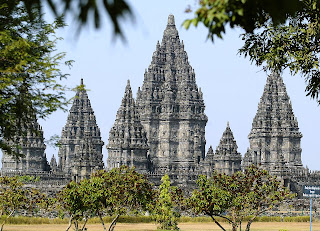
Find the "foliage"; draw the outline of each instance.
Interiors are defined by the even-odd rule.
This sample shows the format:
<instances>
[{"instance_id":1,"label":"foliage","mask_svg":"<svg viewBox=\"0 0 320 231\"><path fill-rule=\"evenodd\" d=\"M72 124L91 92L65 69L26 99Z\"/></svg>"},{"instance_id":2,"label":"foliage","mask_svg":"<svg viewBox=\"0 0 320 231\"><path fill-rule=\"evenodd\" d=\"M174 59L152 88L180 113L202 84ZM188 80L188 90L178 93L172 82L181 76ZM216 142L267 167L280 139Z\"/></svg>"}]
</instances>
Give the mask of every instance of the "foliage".
<instances>
[{"instance_id":1,"label":"foliage","mask_svg":"<svg viewBox=\"0 0 320 231\"><path fill-rule=\"evenodd\" d=\"M11 177L4 176L0 178L0 216L2 223L0 229L2 231L5 224L8 219L17 212L17 210L23 209L28 211L33 212L41 206L46 195L41 194L38 190L31 188L25 187L23 181L25 182L29 177L25 177L21 178L17 176Z\"/></svg>"},{"instance_id":2,"label":"foliage","mask_svg":"<svg viewBox=\"0 0 320 231\"><path fill-rule=\"evenodd\" d=\"M197 26L199 22L208 28L208 37L213 41L215 35L221 39L226 27L229 23L232 28L237 26L243 28L246 32L241 36L244 41L244 45L239 51L240 55L248 56L252 62L259 66L263 65L265 71L270 70L277 73L280 73L287 68L292 75L299 73L304 77L307 83L306 89L306 94L320 103L320 73L319 69L320 33L320 2L316 0L285 0L281 1L273 0L266 1L254 0L232 0L228 1L220 0L200 0L199 7L195 12L195 17L184 21L185 28L189 28L191 24Z\"/></svg>"},{"instance_id":3,"label":"foliage","mask_svg":"<svg viewBox=\"0 0 320 231\"><path fill-rule=\"evenodd\" d=\"M88 217L87 212L90 208L87 206L89 205L84 202L84 194L83 189L80 185L80 184L73 181L72 181L67 185L66 185L59 195L59 199L60 205L65 212L66 210L69 216L69 225L67 229L68 231L73 223L75 227L75 230L79 230L79 222L81 220L84 218L87 222ZM81 229L80 230L84 230L86 222Z\"/></svg>"},{"instance_id":4,"label":"foliage","mask_svg":"<svg viewBox=\"0 0 320 231\"><path fill-rule=\"evenodd\" d=\"M168 230L179 230L178 225L177 227L178 221L179 216L180 218L180 214L177 210L178 206L183 200L182 193L177 187L172 186L168 175L166 174L161 179L162 183L159 188L158 198L157 199L152 210L152 215L156 222L160 224L159 229Z\"/></svg>"},{"instance_id":5,"label":"foliage","mask_svg":"<svg viewBox=\"0 0 320 231\"><path fill-rule=\"evenodd\" d=\"M60 147L61 145L60 141L61 137L59 135L55 134L53 135L48 139L44 141L45 144L50 146L54 148L55 149Z\"/></svg>"},{"instance_id":6,"label":"foliage","mask_svg":"<svg viewBox=\"0 0 320 231\"><path fill-rule=\"evenodd\" d=\"M257 25L258 30L254 33L243 34L242 38L245 42L244 46L240 49L240 54L250 58L250 60L258 66L265 65L265 69L280 73L285 69L289 69L292 75L299 73L304 77L307 83L306 92L309 97L316 99L320 105L319 92L320 94L320 73L319 69L320 35L320 2L316 0L303 0L303 10L295 14L294 17L288 17L287 24L274 25L270 20Z\"/></svg>"},{"instance_id":7,"label":"foliage","mask_svg":"<svg viewBox=\"0 0 320 231\"><path fill-rule=\"evenodd\" d=\"M280 1L276 0L263 1L257 0L231 0L227 1L223 0L199 0L199 8L195 10L195 17L192 19L188 19L183 23L184 27L188 29L192 23L196 27L200 21L209 31L208 36L212 41L215 35L220 38L222 38L222 33L225 33L225 27L229 24L231 28L237 26L243 28L248 33L252 33L257 28L257 24L265 22L266 17L270 18L275 25L285 22L288 16L293 16L298 11L302 9L301 1L297 0L284 0ZM192 11L189 7L186 12L190 12Z\"/></svg>"},{"instance_id":8,"label":"foliage","mask_svg":"<svg viewBox=\"0 0 320 231\"><path fill-rule=\"evenodd\" d=\"M67 104L65 93L66 88L57 81L66 78L66 74L61 73L58 67L66 54L56 52L56 43L58 38L55 38L55 31L64 26L62 18L58 18L53 24L48 24L41 19L36 9L27 13L20 0L3 0L0 5L0 92L1 96L0 101L0 148L4 150L9 154L18 154L15 150L19 148L16 144L18 141L14 137L25 136L27 128L33 127L31 125L37 117L44 118L57 109L65 109ZM70 60L64 63L70 65ZM14 143L17 147L11 147ZM29 19L31 14L33 19Z\"/></svg>"},{"instance_id":9,"label":"foliage","mask_svg":"<svg viewBox=\"0 0 320 231\"><path fill-rule=\"evenodd\" d=\"M129 168L126 166L122 166L119 168L115 168L108 172L104 171L99 171L92 176L90 180L92 187L99 188L94 195L93 201L100 201L103 206L101 207L95 207L96 214L101 218L103 211L112 216L114 216L114 220L110 223L109 231L113 230L120 216L127 214L138 214L147 210L149 205L153 199L154 193L152 186L144 175L137 173L133 168Z\"/></svg>"},{"instance_id":10,"label":"foliage","mask_svg":"<svg viewBox=\"0 0 320 231\"><path fill-rule=\"evenodd\" d=\"M113 26L113 31L114 35L121 36L124 40L123 32L121 28L120 23L121 19L126 19L127 16L130 20L134 20L134 16L130 6L126 0L115 0L111 1L107 0L92 0L88 1L68 0L57 0L59 1L51 0L21 0L23 3L30 17L34 18L33 9L36 8L39 15L41 15L43 10L43 5L47 4L56 17L61 17L62 15L69 16L73 16L79 24L79 29L91 20L93 20L95 28L100 28L103 20L104 15L108 16ZM13 2L9 1L9 10L12 11L16 4L12 1Z\"/></svg>"},{"instance_id":11,"label":"foliage","mask_svg":"<svg viewBox=\"0 0 320 231\"><path fill-rule=\"evenodd\" d=\"M251 223L255 220L256 217L271 209L284 200L292 197L295 195L289 193L288 189L284 188L279 181L265 170L260 169L254 166L250 166L243 172L239 171L230 176L223 174L219 174L215 172L209 178L201 174L197 182L199 189L195 190L187 202L190 207L192 207L196 214L204 214L210 216L217 225L223 230L225 230L215 218L215 216L222 217L232 224L233 230L237 230L239 223L243 221L246 217L251 216L247 224L246 230L250 230Z\"/></svg>"},{"instance_id":12,"label":"foliage","mask_svg":"<svg viewBox=\"0 0 320 231\"><path fill-rule=\"evenodd\" d=\"M129 168L125 166L121 166L120 168L115 168L108 172L102 170L93 174L90 179L83 180L79 183L71 182L64 188L60 195L60 201L63 208L70 215L69 229L73 222L77 230L79 227L79 220L84 219L85 223L81 229L83 230L88 219L94 216L98 216L103 226L104 230L106 230L103 219L104 213L114 217L110 225L109 230L113 230L120 216L127 214L138 214L144 211L146 211L154 196L154 192L151 185L144 175L137 173L133 168Z\"/></svg>"}]
</instances>

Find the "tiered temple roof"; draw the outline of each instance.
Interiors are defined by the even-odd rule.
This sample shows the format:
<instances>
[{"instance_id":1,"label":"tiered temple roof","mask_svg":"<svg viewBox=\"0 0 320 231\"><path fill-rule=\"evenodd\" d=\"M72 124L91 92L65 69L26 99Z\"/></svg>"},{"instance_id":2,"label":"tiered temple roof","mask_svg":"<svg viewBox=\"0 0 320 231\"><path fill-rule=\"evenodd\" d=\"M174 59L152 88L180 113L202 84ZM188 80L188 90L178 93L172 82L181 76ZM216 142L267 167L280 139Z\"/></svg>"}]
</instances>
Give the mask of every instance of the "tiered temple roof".
<instances>
[{"instance_id":1,"label":"tiered temple roof","mask_svg":"<svg viewBox=\"0 0 320 231\"><path fill-rule=\"evenodd\" d=\"M12 147L16 146L17 147L15 151L25 157L15 158L11 155L9 155L5 152L3 152L2 161L2 171L14 171L24 173L30 172L34 172L49 171L50 167L47 160L45 152L46 145L44 143L43 131L37 120L36 116L32 116L32 117L28 123L21 127L21 135L14 137L13 141L8 142Z\"/></svg>"},{"instance_id":2,"label":"tiered temple roof","mask_svg":"<svg viewBox=\"0 0 320 231\"><path fill-rule=\"evenodd\" d=\"M59 164L58 168L59 170L67 173L71 173L74 166L74 162L76 158L76 153L79 148L79 145L86 139L85 130L88 134L87 135L91 137L93 146L96 152L90 154L95 155L91 157L93 166L90 168L103 168L102 153L102 147L104 143L101 139L100 130L96 122L96 118L86 91L85 86L81 78L81 83L78 89L68 116L66 124L62 131L60 142L58 157L59 155Z\"/></svg>"},{"instance_id":3,"label":"tiered temple roof","mask_svg":"<svg viewBox=\"0 0 320 231\"><path fill-rule=\"evenodd\" d=\"M194 169L199 162L204 159L205 153L205 129L207 118L204 112L205 108L202 94L196 83L194 70L189 63L187 54L181 41L175 25L174 16L169 14L167 26L164 31L161 43L157 42L156 49L153 54L151 63L145 73L142 88L138 89L137 98L137 107L140 117L141 122L147 132L147 136L150 147L150 158L153 163L151 171L158 172L171 171L173 174L172 178L176 178L179 170L188 172L190 169Z\"/></svg>"},{"instance_id":4,"label":"tiered temple roof","mask_svg":"<svg viewBox=\"0 0 320 231\"><path fill-rule=\"evenodd\" d=\"M271 170L277 166L281 161L282 157L288 167L302 167L300 142L302 135L299 130L297 119L294 115L291 102L287 93L283 80L279 74L273 73L268 76L264 91L259 103L257 112L253 120L251 131L249 135L250 148L245 156L243 165L247 166L252 163L257 165L261 164L266 169Z\"/></svg>"},{"instance_id":5,"label":"tiered temple roof","mask_svg":"<svg viewBox=\"0 0 320 231\"><path fill-rule=\"evenodd\" d=\"M147 151L149 147L147 143L146 133L143 127L140 122L138 113L136 109L134 100L132 96L132 92L129 80L128 80L123 99L120 108L118 109L115 122L109 133L109 142L107 146L108 152L108 161L107 159L109 169L123 165L131 166L135 166L137 170L142 171L147 171L148 164L147 157Z\"/></svg>"},{"instance_id":6,"label":"tiered temple roof","mask_svg":"<svg viewBox=\"0 0 320 231\"><path fill-rule=\"evenodd\" d=\"M237 171L241 170L241 159L242 159L241 155L237 150L238 147L232 131L230 127L228 121L225 131L224 131L219 144L217 148L214 156L213 159L215 163L215 168L213 169L219 172L224 173L229 175L232 174Z\"/></svg>"}]
</instances>

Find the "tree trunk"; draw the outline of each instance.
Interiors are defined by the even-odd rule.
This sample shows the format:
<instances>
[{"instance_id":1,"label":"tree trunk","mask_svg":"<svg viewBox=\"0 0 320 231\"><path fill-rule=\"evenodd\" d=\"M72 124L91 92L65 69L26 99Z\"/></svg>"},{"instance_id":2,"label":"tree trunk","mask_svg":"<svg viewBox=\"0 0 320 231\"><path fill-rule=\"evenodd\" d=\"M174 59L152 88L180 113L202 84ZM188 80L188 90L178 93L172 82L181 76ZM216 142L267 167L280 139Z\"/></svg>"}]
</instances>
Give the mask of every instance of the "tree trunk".
<instances>
[{"instance_id":1,"label":"tree trunk","mask_svg":"<svg viewBox=\"0 0 320 231\"><path fill-rule=\"evenodd\" d=\"M0 230L1 231L3 231L3 226L4 228L5 223L9 217L10 217L14 214L15 210L11 212L8 216L8 218L7 216L1 225ZM1 214L2 214L2 213L1 212Z\"/></svg>"},{"instance_id":2,"label":"tree trunk","mask_svg":"<svg viewBox=\"0 0 320 231\"><path fill-rule=\"evenodd\" d=\"M1 231L3 231L3 228L5 223L4 221L1 225L0 230Z\"/></svg>"},{"instance_id":3,"label":"tree trunk","mask_svg":"<svg viewBox=\"0 0 320 231\"><path fill-rule=\"evenodd\" d=\"M237 231L237 227L238 227L237 223L232 223L232 231Z\"/></svg>"},{"instance_id":4,"label":"tree trunk","mask_svg":"<svg viewBox=\"0 0 320 231\"><path fill-rule=\"evenodd\" d=\"M103 227L104 231L106 231L106 228L102 217L100 213L99 216L99 217Z\"/></svg>"},{"instance_id":5,"label":"tree trunk","mask_svg":"<svg viewBox=\"0 0 320 231\"><path fill-rule=\"evenodd\" d=\"M120 215L118 213L117 216L113 219L112 223L111 223L108 231L114 231L115 226L118 219Z\"/></svg>"},{"instance_id":6,"label":"tree trunk","mask_svg":"<svg viewBox=\"0 0 320 231\"><path fill-rule=\"evenodd\" d=\"M253 220L249 220L247 224L246 229L245 231L249 231L250 229L251 223L252 225Z\"/></svg>"},{"instance_id":7,"label":"tree trunk","mask_svg":"<svg viewBox=\"0 0 320 231\"><path fill-rule=\"evenodd\" d=\"M84 231L85 229L86 224L88 220L85 216L85 220L84 218L85 221L83 226L81 230Z\"/></svg>"},{"instance_id":8,"label":"tree trunk","mask_svg":"<svg viewBox=\"0 0 320 231\"><path fill-rule=\"evenodd\" d=\"M250 231L250 227L253 222L257 216L256 214L254 217L249 220L247 224L246 229L245 231Z\"/></svg>"},{"instance_id":9,"label":"tree trunk","mask_svg":"<svg viewBox=\"0 0 320 231\"><path fill-rule=\"evenodd\" d=\"M78 221L76 220L74 220L75 231L79 231L78 225Z\"/></svg>"},{"instance_id":10,"label":"tree trunk","mask_svg":"<svg viewBox=\"0 0 320 231\"><path fill-rule=\"evenodd\" d=\"M210 216L217 225L224 231L226 231L220 224L213 216Z\"/></svg>"},{"instance_id":11,"label":"tree trunk","mask_svg":"<svg viewBox=\"0 0 320 231\"><path fill-rule=\"evenodd\" d=\"M67 231L71 228L73 216L71 215L70 219L69 220L69 224L66 230Z\"/></svg>"}]
</instances>

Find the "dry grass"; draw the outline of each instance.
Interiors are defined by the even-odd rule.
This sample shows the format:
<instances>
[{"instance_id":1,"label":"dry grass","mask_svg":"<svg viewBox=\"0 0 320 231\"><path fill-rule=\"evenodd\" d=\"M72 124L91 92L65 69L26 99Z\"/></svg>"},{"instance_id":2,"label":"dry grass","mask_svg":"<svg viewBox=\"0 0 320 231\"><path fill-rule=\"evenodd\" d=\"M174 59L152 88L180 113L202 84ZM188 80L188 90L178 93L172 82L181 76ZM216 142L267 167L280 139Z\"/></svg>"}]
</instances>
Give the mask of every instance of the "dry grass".
<instances>
[{"instance_id":1,"label":"dry grass","mask_svg":"<svg viewBox=\"0 0 320 231\"><path fill-rule=\"evenodd\" d=\"M281 230L294 231L306 231L310 230L309 223L305 222L256 222L252 224L251 229L253 231L277 231ZM4 231L61 231L67 228L67 224L44 224L40 225L4 225ZM115 231L150 231L157 230L157 226L154 224L148 223L128 224L124 223L120 223L116 225ZM218 226L213 223L191 223L180 223L179 226L182 231L216 231L221 230ZM89 224L87 227L89 231L103 231L101 224ZM312 225L312 231L320 231L320 222L314 222ZM223 222L223 226L228 229L226 230L231 230L231 226ZM242 225L242 230L245 230L245 224Z\"/></svg>"}]
</instances>

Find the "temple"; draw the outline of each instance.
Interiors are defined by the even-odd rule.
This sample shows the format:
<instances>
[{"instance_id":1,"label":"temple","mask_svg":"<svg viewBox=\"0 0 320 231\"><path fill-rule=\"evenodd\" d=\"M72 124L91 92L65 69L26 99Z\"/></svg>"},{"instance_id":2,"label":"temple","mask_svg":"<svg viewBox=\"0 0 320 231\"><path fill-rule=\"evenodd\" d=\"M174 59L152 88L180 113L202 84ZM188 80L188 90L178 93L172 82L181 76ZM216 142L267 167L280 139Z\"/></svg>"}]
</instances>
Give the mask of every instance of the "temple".
<instances>
[{"instance_id":1,"label":"temple","mask_svg":"<svg viewBox=\"0 0 320 231\"><path fill-rule=\"evenodd\" d=\"M157 42L149 67L146 69L142 86L138 88L136 98L133 97L129 79L122 100L119 99L119 108L116 114L114 124L109 132L109 138L106 147L108 151L107 166L104 166L102 150L104 143L101 138L100 130L96 122L95 116L82 79L76 94L59 142L58 161L53 155L49 166L45 153L45 148L42 129L35 118L26 129L26 136L15 138L17 144L21 146L20 152L25 156L16 160L4 152L2 159L2 175L30 174L40 177L39 187L57 189L62 187L71 180L79 181L89 177L93 173L101 169L110 169L124 165L135 167L137 171L145 175L158 186L163 174L168 174L173 184L189 191L193 189L198 175L203 174L209 176L215 171L226 174L232 174L253 164L267 170L279 179L292 191L297 193L301 197L302 184L320 184L320 171L311 172L303 166L301 159L301 151L300 142L302 137L283 79L279 74L273 73L268 76L263 93L261 97L257 112L253 119L252 128L248 136L250 145L244 157L237 151L238 147L229 123L227 125L215 150L211 145L206 153L205 129L208 119L205 113L205 106L201 89L197 86L195 73L189 62L188 57L175 25L174 15L170 15L161 42Z\"/></svg>"}]
</instances>

